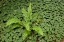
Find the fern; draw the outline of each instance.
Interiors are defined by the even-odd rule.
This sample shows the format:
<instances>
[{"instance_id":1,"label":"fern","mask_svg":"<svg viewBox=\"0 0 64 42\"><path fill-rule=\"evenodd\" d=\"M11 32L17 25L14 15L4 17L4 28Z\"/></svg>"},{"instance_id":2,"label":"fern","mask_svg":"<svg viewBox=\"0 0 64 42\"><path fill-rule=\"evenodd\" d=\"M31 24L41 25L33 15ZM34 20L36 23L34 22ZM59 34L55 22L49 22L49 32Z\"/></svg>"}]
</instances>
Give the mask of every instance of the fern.
<instances>
[{"instance_id":1,"label":"fern","mask_svg":"<svg viewBox=\"0 0 64 42\"><path fill-rule=\"evenodd\" d=\"M30 4L27 11L25 11L27 10L23 8L22 10L23 16L24 19L21 21L17 18L15 17L10 19L6 22L6 26L10 26L8 25L15 24L12 26L13 30L14 28L19 26L20 28L20 24L21 25L25 27L24 31L22 35L23 40L30 34L31 30L33 30L37 32L38 33L43 36L43 32L41 28L38 26L34 25L33 24L32 29L30 25L31 21L29 21L34 19L35 20L38 16L38 14L36 13L32 14L32 10L31 3ZM13 23L18 23L16 24Z\"/></svg>"}]
</instances>

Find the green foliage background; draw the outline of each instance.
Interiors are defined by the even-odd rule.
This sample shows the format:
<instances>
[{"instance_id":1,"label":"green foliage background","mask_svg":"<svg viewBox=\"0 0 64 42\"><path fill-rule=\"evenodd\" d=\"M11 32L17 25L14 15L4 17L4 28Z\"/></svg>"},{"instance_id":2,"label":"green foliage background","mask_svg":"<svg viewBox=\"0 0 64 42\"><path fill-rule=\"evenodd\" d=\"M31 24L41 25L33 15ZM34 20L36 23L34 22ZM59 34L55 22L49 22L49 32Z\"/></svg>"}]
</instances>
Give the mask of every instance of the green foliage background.
<instances>
[{"instance_id":1,"label":"green foliage background","mask_svg":"<svg viewBox=\"0 0 64 42\"><path fill-rule=\"evenodd\" d=\"M22 10L20 10L24 7L27 8L30 2L31 3L32 3L33 14L35 12L38 12L39 16L37 17L42 19L42 22L39 23L39 25L43 30L46 35L42 37L42 36L36 34L36 32L34 35L28 36L30 37L26 39L26 42L36 42L37 36L40 42L60 42L61 39L64 38L64 1L62 0L0 0L0 41L3 42L23 42L22 39L21 34L22 36L23 29L21 32L22 26L21 28L13 29L13 31L10 27L6 28L5 26L5 22L10 18L14 16L15 16L20 19L22 20Z\"/></svg>"}]
</instances>

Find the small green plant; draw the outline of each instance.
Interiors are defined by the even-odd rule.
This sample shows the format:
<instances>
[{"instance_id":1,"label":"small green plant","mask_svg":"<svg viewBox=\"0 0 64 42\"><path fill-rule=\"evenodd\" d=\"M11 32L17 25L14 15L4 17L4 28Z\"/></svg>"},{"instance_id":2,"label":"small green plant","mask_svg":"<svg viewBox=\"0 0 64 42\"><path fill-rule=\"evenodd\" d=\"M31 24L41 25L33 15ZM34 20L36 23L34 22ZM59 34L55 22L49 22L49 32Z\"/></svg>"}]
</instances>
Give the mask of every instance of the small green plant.
<instances>
[{"instance_id":1,"label":"small green plant","mask_svg":"<svg viewBox=\"0 0 64 42\"><path fill-rule=\"evenodd\" d=\"M32 26L30 25L31 21L31 20L35 19L34 20L37 18L38 14L36 13L32 14L32 10L31 3L30 4L27 11L26 12L25 8L22 9L23 17L22 21L21 21L16 17L10 19L6 22L6 26L8 26L12 24L14 24L12 26L13 30L14 28L22 26L25 27L25 28L22 35L23 41L29 34L30 36L31 30L35 31L41 35L43 36L43 32L41 28L39 26L35 25L32 24Z\"/></svg>"}]
</instances>

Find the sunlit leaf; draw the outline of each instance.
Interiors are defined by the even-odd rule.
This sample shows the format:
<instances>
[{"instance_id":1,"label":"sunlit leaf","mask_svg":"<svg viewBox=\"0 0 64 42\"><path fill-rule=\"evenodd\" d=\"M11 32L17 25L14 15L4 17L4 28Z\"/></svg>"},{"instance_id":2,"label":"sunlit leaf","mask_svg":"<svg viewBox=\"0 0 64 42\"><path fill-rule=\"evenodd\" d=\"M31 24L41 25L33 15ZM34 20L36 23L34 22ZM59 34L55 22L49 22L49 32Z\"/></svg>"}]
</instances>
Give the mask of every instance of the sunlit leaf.
<instances>
[{"instance_id":1,"label":"sunlit leaf","mask_svg":"<svg viewBox=\"0 0 64 42\"><path fill-rule=\"evenodd\" d=\"M32 16L33 19L36 19L38 16L37 12L36 14L35 12Z\"/></svg>"},{"instance_id":2,"label":"sunlit leaf","mask_svg":"<svg viewBox=\"0 0 64 42\"><path fill-rule=\"evenodd\" d=\"M24 18L25 21L30 21L30 19L27 11L23 8L22 11Z\"/></svg>"},{"instance_id":3,"label":"sunlit leaf","mask_svg":"<svg viewBox=\"0 0 64 42\"><path fill-rule=\"evenodd\" d=\"M8 26L14 23L21 23L21 21L17 18L13 18L9 19L6 23L6 26Z\"/></svg>"},{"instance_id":4,"label":"sunlit leaf","mask_svg":"<svg viewBox=\"0 0 64 42\"><path fill-rule=\"evenodd\" d=\"M41 28L37 26L33 26L33 28L32 29L38 33L43 36L43 32Z\"/></svg>"},{"instance_id":5,"label":"sunlit leaf","mask_svg":"<svg viewBox=\"0 0 64 42\"><path fill-rule=\"evenodd\" d=\"M22 12L24 17L27 17L27 12L24 7L23 9L22 7Z\"/></svg>"},{"instance_id":6,"label":"sunlit leaf","mask_svg":"<svg viewBox=\"0 0 64 42\"><path fill-rule=\"evenodd\" d=\"M21 27L21 25L19 24L13 24L12 26L12 30L13 29L17 27Z\"/></svg>"},{"instance_id":7,"label":"sunlit leaf","mask_svg":"<svg viewBox=\"0 0 64 42\"><path fill-rule=\"evenodd\" d=\"M30 31L30 27L29 22L25 22L24 25L27 30Z\"/></svg>"},{"instance_id":8,"label":"sunlit leaf","mask_svg":"<svg viewBox=\"0 0 64 42\"><path fill-rule=\"evenodd\" d=\"M28 13L31 14L32 12L31 2L28 8Z\"/></svg>"},{"instance_id":9,"label":"sunlit leaf","mask_svg":"<svg viewBox=\"0 0 64 42\"><path fill-rule=\"evenodd\" d=\"M31 20L32 17L32 11L31 2L28 8L28 15Z\"/></svg>"}]
</instances>

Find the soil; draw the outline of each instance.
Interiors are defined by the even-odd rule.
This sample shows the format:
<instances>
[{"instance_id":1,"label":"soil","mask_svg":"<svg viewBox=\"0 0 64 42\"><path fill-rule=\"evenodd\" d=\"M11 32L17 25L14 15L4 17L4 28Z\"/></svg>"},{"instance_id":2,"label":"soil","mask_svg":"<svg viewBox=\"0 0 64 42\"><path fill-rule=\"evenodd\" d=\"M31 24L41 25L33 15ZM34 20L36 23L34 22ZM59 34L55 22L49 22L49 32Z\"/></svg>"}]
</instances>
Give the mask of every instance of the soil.
<instances>
[{"instance_id":1,"label":"soil","mask_svg":"<svg viewBox=\"0 0 64 42\"><path fill-rule=\"evenodd\" d=\"M36 42L39 42L39 40L36 40Z\"/></svg>"},{"instance_id":2,"label":"soil","mask_svg":"<svg viewBox=\"0 0 64 42\"><path fill-rule=\"evenodd\" d=\"M61 39L60 42L64 42L64 39Z\"/></svg>"}]
</instances>

